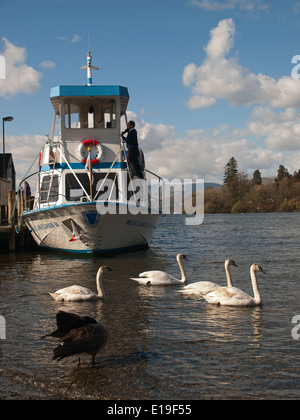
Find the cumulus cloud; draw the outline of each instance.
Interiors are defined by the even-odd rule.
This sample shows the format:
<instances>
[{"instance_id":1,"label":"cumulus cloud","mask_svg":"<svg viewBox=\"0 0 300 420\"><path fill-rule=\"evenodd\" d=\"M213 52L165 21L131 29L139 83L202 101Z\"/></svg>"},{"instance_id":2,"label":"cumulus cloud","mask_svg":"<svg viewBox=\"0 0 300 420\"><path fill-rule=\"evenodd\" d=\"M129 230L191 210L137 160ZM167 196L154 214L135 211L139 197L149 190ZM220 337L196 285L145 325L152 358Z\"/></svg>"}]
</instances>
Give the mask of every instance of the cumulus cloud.
<instances>
[{"instance_id":1,"label":"cumulus cloud","mask_svg":"<svg viewBox=\"0 0 300 420\"><path fill-rule=\"evenodd\" d=\"M195 63L191 63L186 66L183 73L183 82L184 86L191 88L191 95L188 105L190 109L202 108L214 105L218 99L224 99L234 106L247 106L267 104L272 107L282 108L285 107L296 107L300 106L300 81L296 80L289 76L284 76L277 80L261 73L257 74L252 73L249 69L239 64L237 57L230 57L229 54L234 45L234 38L236 30L234 21L228 18L220 21L217 26L210 31L210 40L205 48L206 56L202 64L198 67Z\"/></svg>"},{"instance_id":2,"label":"cumulus cloud","mask_svg":"<svg viewBox=\"0 0 300 420\"><path fill-rule=\"evenodd\" d=\"M32 94L40 87L40 81L42 74L26 64L27 55L25 49L14 45L5 38L1 38L5 47L1 53L5 58L6 64L6 80L0 80L0 95L6 97L17 94L22 92Z\"/></svg>"},{"instance_id":3,"label":"cumulus cloud","mask_svg":"<svg viewBox=\"0 0 300 420\"><path fill-rule=\"evenodd\" d=\"M130 113L130 117L136 121L140 146L145 151L146 165L148 169L168 179L178 178L185 179L204 179L208 182L222 182L225 166L229 159L233 156L237 159L240 171L247 173L251 176L255 169L260 169L263 175L275 174L280 164L284 163L284 152L265 149L251 140L248 129L233 129L226 125L211 129L197 129L187 131L182 137L178 137L174 127L162 124L152 125L139 118L136 114Z\"/></svg>"},{"instance_id":4,"label":"cumulus cloud","mask_svg":"<svg viewBox=\"0 0 300 420\"><path fill-rule=\"evenodd\" d=\"M12 153L13 155L14 164L17 176L17 182L18 184L25 175L34 161L42 147L46 142L45 136L39 135L35 135L25 134L20 136L8 135L6 137L6 149L7 153ZM38 168L38 161L36 161L36 165L32 168L32 172L35 172ZM35 184L31 186L35 188Z\"/></svg>"},{"instance_id":5,"label":"cumulus cloud","mask_svg":"<svg viewBox=\"0 0 300 420\"><path fill-rule=\"evenodd\" d=\"M19 47L14 45L5 38L2 38L4 48L0 53L5 57L6 65L6 79L0 81L0 96L8 97L20 93L34 94L39 88L40 84L39 82L42 77L42 74L26 64L27 54L25 48Z\"/></svg>"},{"instance_id":6,"label":"cumulus cloud","mask_svg":"<svg viewBox=\"0 0 300 420\"><path fill-rule=\"evenodd\" d=\"M248 132L257 139L263 138L267 147L271 150L292 151L300 150L300 115L296 112L295 108L288 108L278 113L268 107L256 107L252 113L247 123Z\"/></svg>"}]
</instances>

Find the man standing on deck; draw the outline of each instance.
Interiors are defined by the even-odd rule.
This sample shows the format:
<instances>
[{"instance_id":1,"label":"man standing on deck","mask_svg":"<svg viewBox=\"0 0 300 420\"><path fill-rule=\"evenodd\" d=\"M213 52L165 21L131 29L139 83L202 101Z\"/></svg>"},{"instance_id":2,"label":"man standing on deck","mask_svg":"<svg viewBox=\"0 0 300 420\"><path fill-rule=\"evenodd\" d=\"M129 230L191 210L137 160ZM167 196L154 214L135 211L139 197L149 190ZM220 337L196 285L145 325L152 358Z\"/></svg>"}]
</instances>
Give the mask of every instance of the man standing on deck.
<instances>
[{"instance_id":1,"label":"man standing on deck","mask_svg":"<svg viewBox=\"0 0 300 420\"><path fill-rule=\"evenodd\" d=\"M121 133L122 141L126 142L128 150L127 153L127 160L133 179L139 178L143 179L143 175L140 167L139 160L139 152L138 143L137 132L135 128L135 122L130 120L127 124L127 129ZM123 137L125 133L128 133L127 138Z\"/></svg>"}]
</instances>

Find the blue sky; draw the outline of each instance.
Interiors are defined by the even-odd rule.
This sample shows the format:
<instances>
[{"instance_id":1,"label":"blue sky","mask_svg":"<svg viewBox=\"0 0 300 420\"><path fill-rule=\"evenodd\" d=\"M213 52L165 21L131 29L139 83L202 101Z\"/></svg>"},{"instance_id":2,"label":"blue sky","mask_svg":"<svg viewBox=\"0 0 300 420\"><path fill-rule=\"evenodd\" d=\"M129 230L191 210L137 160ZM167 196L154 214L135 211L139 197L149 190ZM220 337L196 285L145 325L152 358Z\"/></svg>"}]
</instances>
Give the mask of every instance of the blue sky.
<instances>
[{"instance_id":1,"label":"blue sky","mask_svg":"<svg viewBox=\"0 0 300 420\"><path fill-rule=\"evenodd\" d=\"M167 178L203 178L207 181L222 182L224 167L232 155L237 159L240 171L250 175L259 168L264 176L275 175L280 164L284 164L292 173L300 168L300 81L291 77L293 56L300 55L300 0L258 0L85 0L30 0L26 1L0 0L0 54L6 58L6 80L0 80L0 117L11 115L16 119L6 124L6 151L13 153L18 178L22 177L45 140L44 133L51 132L52 108L49 97L51 87L61 84L86 84L86 72L79 68L85 64L88 49L92 51L93 63L101 69L93 73L93 84L119 84L128 87L130 95L129 109L131 117L136 120L141 147L145 150L147 167Z\"/></svg>"}]
</instances>

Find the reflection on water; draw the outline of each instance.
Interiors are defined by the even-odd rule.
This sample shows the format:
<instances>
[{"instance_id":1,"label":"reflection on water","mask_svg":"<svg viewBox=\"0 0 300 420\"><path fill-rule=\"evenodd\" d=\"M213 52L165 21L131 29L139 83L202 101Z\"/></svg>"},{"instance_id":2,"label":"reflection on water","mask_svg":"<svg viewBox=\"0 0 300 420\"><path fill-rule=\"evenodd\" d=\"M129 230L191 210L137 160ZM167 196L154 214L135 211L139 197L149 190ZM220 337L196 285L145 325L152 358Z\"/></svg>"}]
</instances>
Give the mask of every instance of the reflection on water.
<instances>
[{"instance_id":1,"label":"reflection on water","mask_svg":"<svg viewBox=\"0 0 300 420\"><path fill-rule=\"evenodd\" d=\"M299 214L281 214L277 215L226 215L206 216L204 225L186 227L183 216L165 217L157 231L151 249L133 253L82 258L77 256L42 252L27 252L0 255L0 314L6 318L6 340L0 340L0 386L1 398L44 398L75 399L90 398L115 399L279 398L300 398L300 364L298 356L298 342L291 338L291 318L300 312L299 267ZM233 257L240 268L232 270L233 284L252 294L249 269L253 262L260 263L269 275L258 278L265 306L261 308L234 308L209 305L197 296L185 296L178 292L181 286L157 287L144 287L129 279L142 271L161 269L178 277L179 271L175 255L180 252L186 253L190 261L185 263L188 281L210 280L225 285L224 260ZM62 310L95 317L105 325L109 332L109 342L105 350L98 354L96 367L92 368L89 356L83 356L80 369L75 356L58 362L52 360L52 352L58 341L52 338L41 340L41 336L55 329L55 313ZM96 291L95 277L99 265L109 265L114 271L105 273L103 281L106 297L104 301L76 303L57 303L47 293L72 284L81 284Z\"/></svg>"}]
</instances>

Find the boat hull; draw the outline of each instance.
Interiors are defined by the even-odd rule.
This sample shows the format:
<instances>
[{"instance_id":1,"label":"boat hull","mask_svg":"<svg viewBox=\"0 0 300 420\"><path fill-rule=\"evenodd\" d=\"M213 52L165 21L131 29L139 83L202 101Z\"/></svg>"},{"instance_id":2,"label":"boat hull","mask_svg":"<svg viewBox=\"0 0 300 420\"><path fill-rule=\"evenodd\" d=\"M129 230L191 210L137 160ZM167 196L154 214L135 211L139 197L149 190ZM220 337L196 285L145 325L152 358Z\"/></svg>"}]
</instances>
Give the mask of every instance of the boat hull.
<instances>
[{"instance_id":1,"label":"boat hull","mask_svg":"<svg viewBox=\"0 0 300 420\"><path fill-rule=\"evenodd\" d=\"M148 212L133 214L127 210L126 212L119 204L117 207L117 214L113 214L106 212L102 214L98 211L99 209L97 202L88 202L49 207L50 208L38 209L23 213L24 220L36 243L39 247L78 253L99 253L125 251L130 249L147 247L151 240L152 236L160 221L161 214L152 214Z\"/></svg>"}]
</instances>

